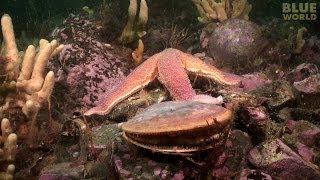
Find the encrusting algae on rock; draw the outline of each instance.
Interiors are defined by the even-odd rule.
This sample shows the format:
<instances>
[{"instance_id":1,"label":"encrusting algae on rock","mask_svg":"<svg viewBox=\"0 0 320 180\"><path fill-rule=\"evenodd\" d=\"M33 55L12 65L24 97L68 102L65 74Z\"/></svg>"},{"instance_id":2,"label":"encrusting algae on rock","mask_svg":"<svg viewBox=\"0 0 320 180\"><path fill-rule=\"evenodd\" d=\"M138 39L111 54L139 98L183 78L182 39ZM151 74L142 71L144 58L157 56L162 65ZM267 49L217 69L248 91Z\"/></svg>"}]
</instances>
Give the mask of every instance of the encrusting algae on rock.
<instances>
[{"instance_id":1,"label":"encrusting algae on rock","mask_svg":"<svg viewBox=\"0 0 320 180\"><path fill-rule=\"evenodd\" d=\"M128 58L118 55L112 46L103 42L101 36L103 30L101 26L97 25L92 21L86 18L74 15L70 15L61 26L57 28L53 33L54 38L66 45L57 58L50 62L49 63L49 67L56 73L56 87L58 90L53 92L57 98L54 104L59 104L57 108L66 114L72 114L75 112L79 112L83 109L87 109L96 105L102 99L104 94L109 92L116 88L123 79L131 70L134 66L130 57L130 51L128 54Z\"/></svg>"}]
</instances>

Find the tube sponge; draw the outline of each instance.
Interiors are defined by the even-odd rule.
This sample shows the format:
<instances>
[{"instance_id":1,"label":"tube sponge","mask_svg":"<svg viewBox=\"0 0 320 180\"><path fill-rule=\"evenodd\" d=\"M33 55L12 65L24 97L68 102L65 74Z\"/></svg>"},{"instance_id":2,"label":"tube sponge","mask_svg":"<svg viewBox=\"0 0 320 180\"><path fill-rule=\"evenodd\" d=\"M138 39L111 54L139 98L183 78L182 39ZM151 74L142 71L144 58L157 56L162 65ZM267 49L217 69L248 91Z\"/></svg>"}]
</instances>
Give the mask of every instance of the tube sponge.
<instances>
[{"instance_id":1,"label":"tube sponge","mask_svg":"<svg viewBox=\"0 0 320 180\"><path fill-rule=\"evenodd\" d=\"M138 45L138 46L132 54L132 55L135 65L138 65L142 63L143 54L144 50L144 45L142 40L140 39L139 38Z\"/></svg>"},{"instance_id":2,"label":"tube sponge","mask_svg":"<svg viewBox=\"0 0 320 180\"><path fill-rule=\"evenodd\" d=\"M5 100L10 102L14 101L14 103L8 103L21 107L24 114L29 118L34 119L38 112L45 102L49 100L54 86L54 73L52 72L45 73L45 68L49 60L54 56L60 53L64 47L64 45L59 45L56 40L48 41L42 38L39 42L39 46L38 50L32 45L28 46L24 54L20 71L19 68L20 61L14 35L12 21L9 15L6 14L1 17L1 26L4 39L4 46L1 52L4 52L4 56L8 59L6 70L10 81L15 82L16 92L9 95ZM1 111L8 109L9 105L5 107L0 107Z\"/></svg>"},{"instance_id":3,"label":"tube sponge","mask_svg":"<svg viewBox=\"0 0 320 180\"><path fill-rule=\"evenodd\" d=\"M1 122L1 133L0 140L1 138L1 143L3 143L3 147L4 148L0 149L0 161L6 161L10 162L14 161L17 150L17 135L14 133L12 133L12 130L10 122L7 118L3 118Z\"/></svg>"},{"instance_id":4,"label":"tube sponge","mask_svg":"<svg viewBox=\"0 0 320 180\"><path fill-rule=\"evenodd\" d=\"M4 14L1 19L1 24L3 37L5 48L4 53L5 51L5 56L7 59L8 60L6 70L7 70L9 79L12 80L17 77L16 76L19 68L19 61L18 63L19 56L19 52L17 48L13 26L11 17L7 14Z\"/></svg>"},{"instance_id":5,"label":"tube sponge","mask_svg":"<svg viewBox=\"0 0 320 180\"><path fill-rule=\"evenodd\" d=\"M128 10L128 20L126 25L122 32L121 36L120 36L119 40L121 43L126 44L130 43L134 41L136 37L140 37L140 38L146 34L146 32L142 29L144 29L147 23L148 19L148 8L146 0L141 0L140 3L140 7L138 17L137 16L138 7L137 4L137 0L130 0L130 2Z\"/></svg>"},{"instance_id":6,"label":"tube sponge","mask_svg":"<svg viewBox=\"0 0 320 180\"><path fill-rule=\"evenodd\" d=\"M234 0L232 1L222 0L218 2L215 0L192 0L196 7L199 13L200 17L198 17L198 20L203 23L208 23L214 21L221 22L226 20L230 18L240 18L248 20L250 16L248 16L250 12L252 7L248 2L247 0ZM231 7L231 12L229 9L230 5Z\"/></svg>"}]
</instances>

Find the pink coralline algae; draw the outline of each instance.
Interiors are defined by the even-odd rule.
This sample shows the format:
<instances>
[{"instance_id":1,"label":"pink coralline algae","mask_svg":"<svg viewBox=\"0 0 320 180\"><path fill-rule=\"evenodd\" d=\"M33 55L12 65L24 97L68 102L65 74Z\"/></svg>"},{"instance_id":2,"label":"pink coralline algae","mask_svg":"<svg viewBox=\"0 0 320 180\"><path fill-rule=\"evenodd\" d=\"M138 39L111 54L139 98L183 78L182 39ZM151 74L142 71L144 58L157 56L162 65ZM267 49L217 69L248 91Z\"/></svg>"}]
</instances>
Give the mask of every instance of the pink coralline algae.
<instances>
[{"instance_id":1,"label":"pink coralline algae","mask_svg":"<svg viewBox=\"0 0 320 180\"><path fill-rule=\"evenodd\" d=\"M297 145L297 151L300 156L307 161L312 162L314 162L315 156L315 154L312 149L307 146L303 144L298 142Z\"/></svg>"},{"instance_id":2,"label":"pink coralline algae","mask_svg":"<svg viewBox=\"0 0 320 180\"><path fill-rule=\"evenodd\" d=\"M319 89L320 89L320 85L319 81L320 79L320 75L313 75L303 80L298 82L294 82L294 86L299 92L308 93L318 93Z\"/></svg>"},{"instance_id":3,"label":"pink coralline algae","mask_svg":"<svg viewBox=\"0 0 320 180\"><path fill-rule=\"evenodd\" d=\"M250 150L247 158L251 164L255 166L265 170L269 174L279 178L280 179L319 179L320 175L318 171L316 166L305 160L279 139L276 140L265 142L261 144ZM299 151L305 151L301 147ZM303 153L309 156L310 153Z\"/></svg>"},{"instance_id":4,"label":"pink coralline algae","mask_svg":"<svg viewBox=\"0 0 320 180\"><path fill-rule=\"evenodd\" d=\"M88 108L96 105L99 100L103 99L102 94L106 94L118 85L121 81L130 71L130 60L127 60L117 55L110 47L111 46L101 41L100 33L103 28L86 19L71 14L65 21L61 27L56 29L53 33L53 36L66 45L64 49L60 54L59 58L55 60L50 64L51 68L55 70L57 75L56 80L62 88L57 88L56 92L61 98L63 102L58 104L65 104L71 111L71 113L78 110L77 108L81 107ZM63 92L57 92L62 90L63 88Z\"/></svg>"},{"instance_id":5,"label":"pink coralline algae","mask_svg":"<svg viewBox=\"0 0 320 180\"><path fill-rule=\"evenodd\" d=\"M287 76L286 76L288 81L292 83L294 82L298 82L304 80L304 79L309 77L313 75L315 75L319 73L319 67L318 69L317 65L309 63L303 63L298 66L290 72L289 72Z\"/></svg>"},{"instance_id":6,"label":"pink coralline algae","mask_svg":"<svg viewBox=\"0 0 320 180\"><path fill-rule=\"evenodd\" d=\"M272 82L272 81L267 78L267 76L261 73L254 73L252 74L247 74L243 75L243 79L241 83L241 87L242 87L244 91L251 91L263 86Z\"/></svg>"},{"instance_id":7,"label":"pink coralline algae","mask_svg":"<svg viewBox=\"0 0 320 180\"><path fill-rule=\"evenodd\" d=\"M260 26L252 22L240 19L230 19L218 25L210 36L208 41L206 38L201 37L202 41L202 46L205 46L214 59L221 64L232 68L235 70L241 67L245 67L249 64L248 62L252 61L262 53L264 49L268 44L268 40L266 40L263 34L262 30ZM253 70L251 69L253 68L245 70L248 71Z\"/></svg>"}]
</instances>

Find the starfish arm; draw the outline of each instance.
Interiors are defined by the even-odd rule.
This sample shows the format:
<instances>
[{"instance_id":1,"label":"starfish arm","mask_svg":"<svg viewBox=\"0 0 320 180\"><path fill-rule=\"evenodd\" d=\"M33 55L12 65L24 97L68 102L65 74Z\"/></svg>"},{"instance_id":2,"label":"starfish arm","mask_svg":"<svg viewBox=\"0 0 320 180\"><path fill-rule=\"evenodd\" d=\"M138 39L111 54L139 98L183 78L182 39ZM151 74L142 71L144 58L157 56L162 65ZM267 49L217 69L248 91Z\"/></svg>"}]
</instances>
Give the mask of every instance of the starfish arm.
<instances>
[{"instance_id":1,"label":"starfish arm","mask_svg":"<svg viewBox=\"0 0 320 180\"><path fill-rule=\"evenodd\" d=\"M167 49L163 54L159 60L158 65L158 73L159 73L158 77L159 81L163 84L170 93L172 97L176 100L189 100L193 98L196 94L191 85L190 81L182 63L180 59L181 54L180 51L178 51L171 49Z\"/></svg>"},{"instance_id":2,"label":"starfish arm","mask_svg":"<svg viewBox=\"0 0 320 180\"><path fill-rule=\"evenodd\" d=\"M141 89L155 79L158 73L157 70L157 65L158 61L155 55L143 63L127 76L123 82L116 89L106 96L105 101L103 101L99 105L95 107L90 109L84 113L85 116L94 115L92 114L104 115L108 114L116 104L122 101L128 97Z\"/></svg>"},{"instance_id":3,"label":"starfish arm","mask_svg":"<svg viewBox=\"0 0 320 180\"><path fill-rule=\"evenodd\" d=\"M219 83L226 85L239 85L241 78L240 76L233 74L224 72L213 66L207 64L198 58L194 57L193 56L188 54L184 54L184 56L182 59L184 64L187 71L195 73L200 76L206 77L211 79Z\"/></svg>"}]
</instances>

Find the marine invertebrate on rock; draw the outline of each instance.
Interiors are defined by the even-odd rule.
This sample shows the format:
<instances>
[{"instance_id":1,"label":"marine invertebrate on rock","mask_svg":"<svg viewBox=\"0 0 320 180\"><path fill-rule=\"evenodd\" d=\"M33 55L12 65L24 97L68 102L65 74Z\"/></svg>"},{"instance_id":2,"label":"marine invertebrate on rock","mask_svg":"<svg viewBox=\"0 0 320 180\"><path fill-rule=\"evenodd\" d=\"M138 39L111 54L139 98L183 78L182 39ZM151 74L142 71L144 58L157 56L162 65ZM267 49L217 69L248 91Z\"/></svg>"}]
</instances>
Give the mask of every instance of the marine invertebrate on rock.
<instances>
[{"instance_id":1,"label":"marine invertebrate on rock","mask_svg":"<svg viewBox=\"0 0 320 180\"><path fill-rule=\"evenodd\" d=\"M13 175L15 168L15 167L12 163L15 159L16 154L17 150L17 135L14 133L12 133L12 129L10 123L10 122L7 118L3 118L1 122L0 147L3 147L1 148L0 149L0 163L6 165L7 165L6 172L1 172L2 169L0 169L0 179L13 179Z\"/></svg>"},{"instance_id":2,"label":"marine invertebrate on rock","mask_svg":"<svg viewBox=\"0 0 320 180\"><path fill-rule=\"evenodd\" d=\"M3 160L11 162L14 161L16 153L17 147L17 135L13 133L12 134L12 130L10 122L7 118L3 118L1 122L1 131L2 133L0 137L0 142L4 144L3 147L3 149L0 148L0 160Z\"/></svg>"},{"instance_id":3,"label":"marine invertebrate on rock","mask_svg":"<svg viewBox=\"0 0 320 180\"><path fill-rule=\"evenodd\" d=\"M17 74L19 66L18 62L19 54L16 43L14 33L11 17L9 15L5 14L4 14L1 19L1 23L3 38L5 44L5 48L1 49L1 54L5 53L7 58L6 71L7 71L9 80L13 80Z\"/></svg>"},{"instance_id":4,"label":"marine invertebrate on rock","mask_svg":"<svg viewBox=\"0 0 320 180\"><path fill-rule=\"evenodd\" d=\"M301 27L303 28L298 29L298 32L296 36L296 46L294 50L295 55L296 54L300 54L302 52L302 48L303 48L306 42L303 37L304 33L308 31L307 30L305 27Z\"/></svg>"},{"instance_id":5,"label":"marine invertebrate on rock","mask_svg":"<svg viewBox=\"0 0 320 180\"><path fill-rule=\"evenodd\" d=\"M214 32L210 35L209 40L208 48L209 52L214 59L225 66L229 66L235 69L246 68L250 65L255 58L259 56L262 51L266 48L269 43L267 39L264 36L260 26L252 22L246 20L240 19L230 19L220 24L215 28Z\"/></svg>"},{"instance_id":6,"label":"marine invertebrate on rock","mask_svg":"<svg viewBox=\"0 0 320 180\"><path fill-rule=\"evenodd\" d=\"M38 50L32 45L28 46L21 59L20 56L16 57L14 52L18 51L16 47L16 43L14 40L12 21L9 15L5 14L1 19L1 27L3 32L4 42L1 52L4 57L6 68L6 77L3 83L8 90L2 98L3 101L0 107L0 116L2 117L13 112L11 111L16 108L21 109L23 114L31 121L30 134L32 141L36 135L37 123L37 114L42 107L46 107L49 103L54 84L54 73L51 71L45 74L45 69L49 59L58 54L63 49L63 45L59 46L56 40L48 41L43 39L39 41L39 46ZM47 119L51 118L49 114ZM20 62L22 62L20 70Z\"/></svg>"},{"instance_id":7,"label":"marine invertebrate on rock","mask_svg":"<svg viewBox=\"0 0 320 180\"><path fill-rule=\"evenodd\" d=\"M106 44L103 40L102 34L104 29L90 20L82 16L70 15L61 26L56 29L53 33L54 38L58 39L61 43L66 44L59 57L49 62L49 67L56 73L56 89L53 93L56 98L53 102L53 106L57 106L56 108L67 114L71 114L75 112L79 112L81 108L90 108L96 105L103 94L113 90L130 71L133 63L130 59L126 59L122 56L118 55L116 49L110 48L110 45ZM127 51L128 56L129 58L132 51Z\"/></svg>"},{"instance_id":8,"label":"marine invertebrate on rock","mask_svg":"<svg viewBox=\"0 0 320 180\"><path fill-rule=\"evenodd\" d=\"M301 81L313 75L315 75L319 73L320 72L318 66L316 64L308 63L302 63L292 70L286 74L286 78L289 82L293 83L296 82Z\"/></svg>"},{"instance_id":9,"label":"marine invertebrate on rock","mask_svg":"<svg viewBox=\"0 0 320 180\"><path fill-rule=\"evenodd\" d=\"M142 30L144 29L147 23L148 19L148 7L146 1L147 0L141 0L140 4L140 8L138 17L136 17L138 11L137 0L130 0L130 2L128 10L128 20L126 25L122 32L121 36L119 37L119 41L124 44L131 43L136 37L140 37L145 36L146 32Z\"/></svg>"},{"instance_id":10,"label":"marine invertebrate on rock","mask_svg":"<svg viewBox=\"0 0 320 180\"><path fill-rule=\"evenodd\" d=\"M320 179L319 167L305 160L279 139L274 139L276 140L269 141L258 145L254 148L249 151L248 155L248 159L250 163L256 167L260 168L264 170L274 176L280 177L282 179L296 179L294 178L301 179L305 178L308 179Z\"/></svg>"},{"instance_id":11,"label":"marine invertebrate on rock","mask_svg":"<svg viewBox=\"0 0 320 180\"><path fill-rule=\"evenodd\" d=\"M39 126L37 120L40 118L37 118L38 113L41 108L45 109L49 106L50 110L50 99L55 82L54 77L54 73L51 71L45 74L45 69L49 59L60 53L64 46L59 44L56 40L49 41L42 39L39 42L39 48L37 49L32 45L28 46L25 52L21 52L22 56L15 57L15 52L17 52L16 43L14 40L14 35L12 21L9 15L5 14L1 19L1 27L3 32L4 44L1 51L4 58L6 67L5 76L6 77L2 83L6 90L6 92L2 98L2 103L0 107L0 116L3 117L16 111L13 109L20 109L22 110L17 112L22 112L28 120L31 120L31 124L29 133L31 142L35 141L35 137L37 134ZM45 118L50 120L50 114ZM21 68L19 68L22 61Z\"/></svg>"},{"instance_id":12,"label":"marine invertebrate on rock","mask_svg":"<svg viewBox=\"0 0 320 180\"><path fill-rule=\"evenodd\" d=\"M24 114L29 118L33 119L37 114L42 105L49 100L54 84L54 74L51 70L44 78L44 70L49 58L50 58L54 51L58 46L56 41L54 40L50 43L45 40L41 40L45 42L40 44L40 48L38 53L36 53L35 47L31 45L27 48L24 56L21 70L15 83L17 92L9 93L5 100L5 105L0 108L2 112L9 109L11 107L21 107Z\"/></svg>"},{"instance_id":13,"label":"marine invertebrate on rock","mask_svg":"<svg viewBox=\"0 0 320 180\"><path fill-rule=\"evenodd\" d=\"M249 20L249 14L252 8L252 5L246 0L233 0L231 5L232 5L232 9L231 18L239 18L247 20Z\"/></svg>"},{"instance_id":14,"label":"marine invertebrate on rock","mask_svg":"<svg viewBox=\"0 0 320 180\"><path fill-rule=\"evenodd\" d=\"M132 58L133 58L135 65L138 65L142 63L143 53L144 49L144 45L141 39L139 39L138 44L138 46L132 54Z\"/></svg>"},{"instance_id":15,"label":"marine invertebrate on rock","mask_svg":"<svg viewBox=\"0 0 320 180\"><path fill-rule=\"evenodd\" d=\"M44 70L48 60L53 52L56 42L55 40L50 43L46 41L44 45L40 45L40 50L36 55L34 46L29 46L26 51L22 65L22 68L16 84L17 89L20 91L21 95L23 94L25 99L25 104L21 104L22 110L26 116L32 119L36 116L40 108L44 103L49 101L54 85L54 74L52 71L48 72L44 79ZM37 60L34 58L37 57Z\"/></svg>"},{"instance_id":16,"label":"marine invertebrate on rock","mask_svg":"<svg viewBox=\"0 0 320 180\"><path fill-rule=\"evenodd\" d=\"M222 147L229 134L229 126L233 119L233 115L232 111L217 105L197 102L198 101L189 100L191 101L172 101L156 104L147 108L144 112L137 115L122 125L125 139L134 144L151 150L157 152L172 154L182 154L186 155L214 148L215 154L218 154L218 149Z\"/></svg>"},{"instance_id":17,"label":"marine invertebrate on rock","mask_svg":"<svg viewBox=\"0 0 320 180\"><path fill-rule=\"evenodd\" d=\"M211 1L205 0L193 0L193 1L197 8L201 17L197 17L199 21L204 23L209 22L212 20L217 20L221 22L227 19L226 5L226 1L224 0L218 3L214 0L209 0Z\"/></svg>"},{"instance_id":18,"label":"marine invertebrate on rock","mask_svg":"<svg viewBox=\"0 0 320 180\"><path fill-rule=\"evenodd\" d=\"M167 49L152 56L138 67L130 74L126 78L118 87L107 96L105 101L98 105L98 106L87 111L85 115L99 114L100 115L108 114L115 105L126 98L144 87L157 78L169 91L172 97L176 100L187 100L199 98L194 90L193 90L185 69L200 76L206 77L216 81L221 84L230 85L238 85L242 79L237 76L223 72L213 66L207 65L199 59L175 49Z\"/></svg>"},{"instance_id":19,"label":"marine invertebrate on rock","mask_svg":"<svg viewBox=\"0 0 320 180\"><path fill-rule=\"evenodd\" d=\"M226 0L222 0L218 2L215 0L192 0L195 5L197 8L200 15L200 17L198 17L198 20L203 23L206 23L214 21L222 22L230 18L240 18L248 20L249 18L248 14L250 13L252 6L246 1L248 0L236 0L230 1Z\"/></svg>"}]
</instances>

